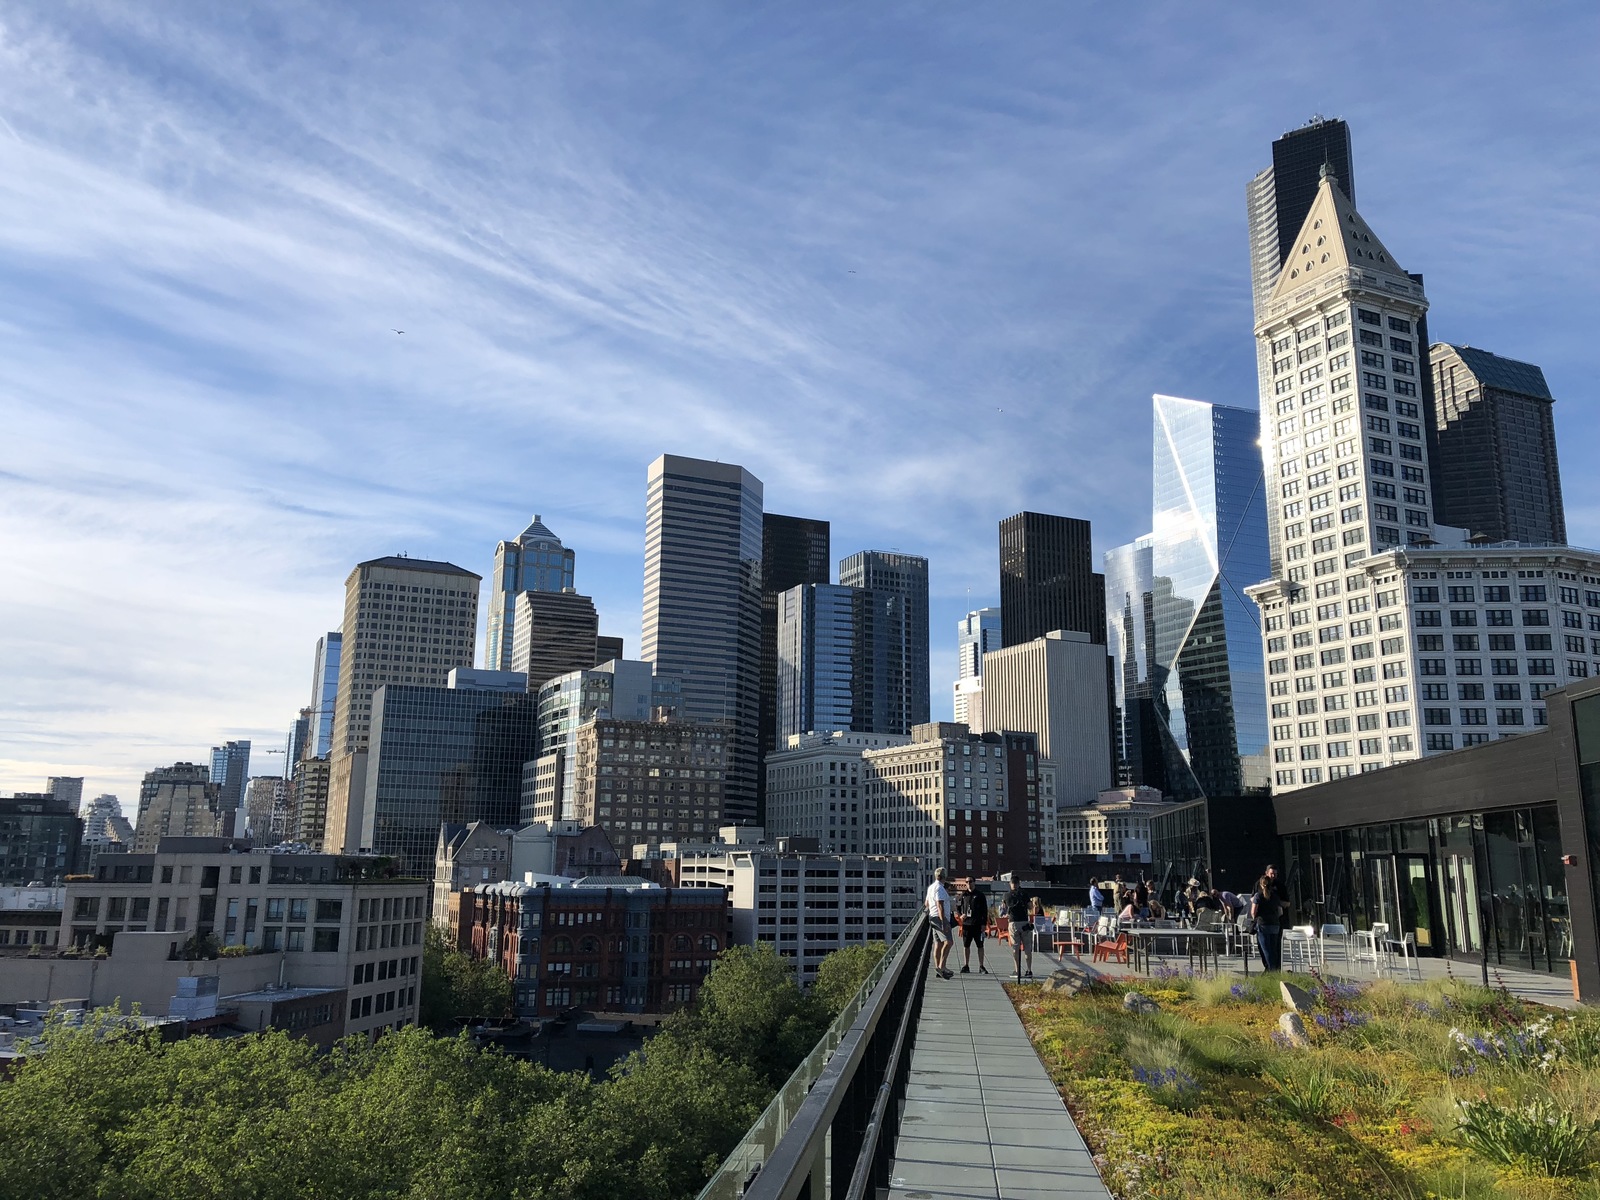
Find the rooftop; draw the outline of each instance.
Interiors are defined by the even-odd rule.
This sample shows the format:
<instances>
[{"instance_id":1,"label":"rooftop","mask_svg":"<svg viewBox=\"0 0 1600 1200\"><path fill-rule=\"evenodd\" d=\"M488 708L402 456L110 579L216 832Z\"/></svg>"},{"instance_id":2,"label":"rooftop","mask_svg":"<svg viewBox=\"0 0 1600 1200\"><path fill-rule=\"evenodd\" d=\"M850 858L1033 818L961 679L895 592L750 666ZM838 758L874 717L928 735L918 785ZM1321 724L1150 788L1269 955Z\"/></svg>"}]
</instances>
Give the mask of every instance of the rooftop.
<instances>
[{"instance_id":1,"label":"rooftop","mask_svg":"<svg viewBox=\"0 0 1600 1200\"><path fill-rule=\"evenodd\" d=\"M400 555L391 555L359 563L357 568L378 567L407 570L436 574L457 575L475 580L482 580L480 575L450 563L441 561L412 558Z\"/></svg>"},{"instance_id":2,"label":"rooftop","mask_svg":"<svg viewBox=\"0 0 1600 1200\"><path fill-rule=\"evenodd\" d=\"M1553 400L1541 368L1536 365L1503 357L1489 351L1469 346L1443 343L1454 351L1483 386L1548 400Z\"/></svg>"}]
</instances>

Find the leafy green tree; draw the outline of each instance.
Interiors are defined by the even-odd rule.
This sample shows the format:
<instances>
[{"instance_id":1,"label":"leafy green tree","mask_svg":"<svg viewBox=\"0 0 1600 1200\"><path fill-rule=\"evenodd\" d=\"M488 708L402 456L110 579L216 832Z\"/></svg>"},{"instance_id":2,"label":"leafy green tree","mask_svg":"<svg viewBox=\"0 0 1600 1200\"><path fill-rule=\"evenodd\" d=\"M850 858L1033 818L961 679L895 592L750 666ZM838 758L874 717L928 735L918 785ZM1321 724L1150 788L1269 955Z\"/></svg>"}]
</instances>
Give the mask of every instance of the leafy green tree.
<instances>
[{"instance_id":1,"label":"leafy green tree","mask_svg":"<svg viewBox=\"0 0 1600 1200\"><path fill-rule=\"evenodd\" d=\"M877 941L844 947L828 954L818 965L816 978L810 993L826 1012L830 1020L839 1014L856 994L870 973L888 952L888 942Z\"/></svg>"},{"instance_id":2,"label":"leafy green tree","mask_svg":"<svg viewBox=\"0 0 1600 1200\"><path fill-rule=\"evenodd\" d=\"M458 1019L498 1019L510 1014L513 997L512 980L493 961L476 958L456 948L445 928L440 925L429 925L424 936L421 989L419 1000L419 1023L438 1033L451 1034L459 1028Z\"/></svg>"},{"instance_id":3,"label":"leafy green tree","mask_svg":"<svg viewBox=\"0 0 1600 1200\"><path fill-rule=\"evenodd\" d=\"M733 947L723 953L703 982L694 1006L671 1015L663 1024L663 1032L731 1062L748 1065L774 1091L814 1047L827 1027L828 1017L821 1005L798 989L791 962L767 942L751 946Z\"/></svg>"}]
</instances>

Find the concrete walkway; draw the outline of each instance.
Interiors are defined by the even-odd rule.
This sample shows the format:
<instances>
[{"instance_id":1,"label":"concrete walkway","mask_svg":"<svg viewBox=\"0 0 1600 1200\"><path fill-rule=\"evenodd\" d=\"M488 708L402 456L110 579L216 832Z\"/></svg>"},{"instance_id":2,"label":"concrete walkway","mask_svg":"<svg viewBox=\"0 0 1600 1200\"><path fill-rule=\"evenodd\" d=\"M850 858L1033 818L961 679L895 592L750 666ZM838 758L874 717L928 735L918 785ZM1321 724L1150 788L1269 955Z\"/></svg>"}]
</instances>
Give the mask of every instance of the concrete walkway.
<instances>
[{"instance_id":1,"label":"concrete walkway","mask_svg":"<svg viewBox=\"0 0 1600 1200\"><path fill-rule=\"evenodd\" d=\"M889 1193L893 1200L1109 1200L1090 1155L996 976L958 974L947 981L930 975L918 1026L907 1095Z\"/></svg>"}]
</instances>

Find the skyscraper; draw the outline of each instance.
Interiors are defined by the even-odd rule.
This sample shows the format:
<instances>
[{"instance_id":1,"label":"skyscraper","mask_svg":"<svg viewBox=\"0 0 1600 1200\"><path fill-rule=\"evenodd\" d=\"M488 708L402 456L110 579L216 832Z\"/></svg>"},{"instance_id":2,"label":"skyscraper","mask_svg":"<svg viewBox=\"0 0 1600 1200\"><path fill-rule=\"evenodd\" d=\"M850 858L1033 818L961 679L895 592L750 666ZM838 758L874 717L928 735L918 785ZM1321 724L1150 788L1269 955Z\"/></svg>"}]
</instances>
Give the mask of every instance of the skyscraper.
<instances>
[{"instance_id":1,"label":"skyscraper","mask_svg":"<svg viewBox=\"0 0 1600 1200\"><path fill-rule=\"evenodd\" d=\"M982 725L973 706L981 701L981 678L984 653L1001 648L1001 611L997 606L970 611L958 624L958 677L954 684L954 719L957 723Z\"/></svg>"},{"instance_id":2,"label":"skyscraper","mask_svg":"<svg viewBox=\"0 0 1600 1200\"><path fill-rule=\"evenodd\" d=\"M231 823L243 808L250 761L251 745L250 740L236 740L211 749L210 768L210 781L219 786L219 816L223 836L233 836L238 832Z\"/></svg>"},{"instance_id":3,"label":"skyscraper","mask_svg":"<svg viewBox=\"0 0 1600 1200\"><path fill-rule=\"evenodd\" d=\"M662 454L648 471L642 658L682 680L685 715L693 720L726 722L728 729L726 819L732 823L752 823L756 816L761 635L762 483L741 466Z\"/></svg>"},{"instance_id":4,"label":"skyscraper","mask_svg":"<svg viewBox=\"0 0 1600 1200\"><path fill-rule=\"evenodd\" d=\"M338 697L343 634L335 630L318 639L315 651L312 693L310 708L315 731L310 752L311 756L326 756L333 746L334 713Z\"/></svg>"},{"instance_id":5,"label":"skyscraper","mask_svg":"<svg viewBox=\"0 0 1600 1200\"><path fill-rule=\"evenodd\" d=\"M47 792L58 800L68 805L74 813L79 812L82 805L83 777L48 777L47 782Z\"/></svg>"},{"instance_id":6,"label":"skyscraper","mask_svg":"<svg viewBox=\"0 0 1600 1200\"><path fill-rule=\"evenodd\" d=\"M544 682L561 674L594 666L597 658L598 616L592 598L569 591L526 591L518 594L511 610L514 614L514 639L509 668L496 668L526 674L528 691L536 691Z\"/></svg>"},{"instance_id":7,"label":"skyscraper","mask_svg":"<svg viewBox=\"0 0 1600 1200\"><path fill-rule=\"evenodd\" d=\"M1286 790L1417 756L1410 644L1405 636L1371 636L1405 627L1403 614L1375 614L1374 608L1399 602L1403 588L1371 589L1391 578L1362 568L1363 559L1401 547L1435 544L1422 379L1422 321L1428 302L1418 277L1405 273L1329 173L1325 174L1284 268L1257 321L1256 334L1265 351L1261 378L1263 455L1274 551L1272 580L1248 591L1262 609L1275 790Z\"/></svg>"},{"instance_id":8,"label":"skyscraper","mask_svg":"<svg viewBox=\"0 0 1600 1200\"><path fill-rule=\"evenodd\" d=\"M1274 288L1295 239L1316 196L1324 163L1340 179L1346 196L1354 203L1355 195L1350 127L1343 120L1314 117L1304 126L1286 133L1272 143L1272 163L1247 185L1247 208L1251 254L1252 291L1258 319L1263 303Z\"/></svg>"},{"instance_id":9,"label":"skyscraper","mask_svg":"<svg viewBox=\"0 0 1600 1200\"><path fill-rule=\"evenodd\" d=\"M1107 648L1112 660L1113 749L1117 786L1147 786L1166 791L1165 754L1155 708L1155 693L1162 689L1152 668L1155 638L1152 538L1147 536L1104 553L1107 618Z\"/></svg>"},{"instance_id":10,"label":"skyscraper","mask_svg":"<svg viewBox=\"0 0 1600 1200\"><path fill-rule=\"evenodd\" d=\"M222 796L223 784L213 780L207 768L191 763L178 763L171 767L155 769L145 775L141 788L140 810L132 848L133 853L153 853L161 838L169 836L233 837L232 816L235 809L225 808Z\"/></svg>"},{"instance_id":11,"label":"skyscraper","mask_svg":"<svg viewBox=\"0 0 1600 1200\"><path fill-rule=\"evenodd\" d=\"M511 664L515 640L516 596L529 592L560 592L574 587L575 552L564 547L559 538L543 524L540 516L535 513L530 524L515 539L497 543L487 622L484 666L491 670L514 670Z\"/></svg>"},{"instance_id":12,"label":"skyscraper","mask_svg":"<svg viewBox=\"0 0 1600 1200\"><path fill-rule=\"evenodd\" d=\"M1156 394L1149 610L1146 615L1152 632L1147 675L1164 765L1164 790L1170 797L1231 796L1267 786L1267 726L1264 679L1259 654L1259 615L1244 590L1269 575L1266 505L1258 439L1260 422L1253 411Z\"/></svg>"},{"instance_id":13,"label":"skyscraper","mask_svg":"<svg viewBox=\"0 0 1600 1200\"><path fill-rule=\"evenodd\" d=\"M1434 386L1438 439L1434 462L1435 517L1440 523L1466 529L1488 541L1565 544L1566 532L1553 420L1553 398L1540 368L1473 347L1435 343L1429 354Z\"/></svg>"},{"instance_id":14,"label":"skyscraper","mask_svg":"<svg viewBox=\"0 0 1600 1200\"><path fill-rule=\"evenodd\" d=\"M347 577L340 671L330 763L324 848L335 853L357 850L364 820L360 810L366 791L365 775L373 691L387 683L442 687L452 667L473 667L479 575L446 562L391 556L360 563Z\"/></svg>"},{"instance_id":15,"label":"skyscraper","mask_svg":"<svg viewBox=\"0 0 1600 1200\"><path fill-rule=\"evenodd\" d=\"M778 669L778 595L803 584L828 584L830 580L830 524L826 521L764 512L762 523L762 608L761 619L760 748L762 757L783 742L776 740ZM764 824L765 770L758 770L758 807Z\"/></svg>"},{"instance_id":16,"label":"skyscraper","mask_svg":"<svg viewBox=\"0 0 1600 1200\"><path fill-rule=\"evenodd\" d=\"M1105 637L1104 578L1092 570L1091 529L1088 520L1024 511L999 522L1002 643L1006 647L1030 642L1056 629L1087 633L1093 642L1102 643Z\"/></svg>"},{"instance_id":17,"label":"skyscraper","mask_svg":"<svg viewBox=\"0 0 1600 1200\"><path fill-rule=\"evenodd\" d=\"M874 667L871 707L878 729L869 731L907 733L915 726L928 723L931 704L929 650L929 575L927 558L895 552L863 551L842 560L839 566L839 585L874 591L874 661L883 665Z\"/></svg>"},{"instance_id":18,"label":"skyscraper","mask_svg":"<svg viewBox=\"0 0 1600 1200\"><path fill-rule=\"evenodd\" d=\"M900 597L885 597L870 589L816 584L793 588L779 596L777 738L786 747L792 736L814 732L909 733L909 728L895 726L904 719L907 702L895 663L902 657L903 626Z\"/></svg>"}]
</instances>

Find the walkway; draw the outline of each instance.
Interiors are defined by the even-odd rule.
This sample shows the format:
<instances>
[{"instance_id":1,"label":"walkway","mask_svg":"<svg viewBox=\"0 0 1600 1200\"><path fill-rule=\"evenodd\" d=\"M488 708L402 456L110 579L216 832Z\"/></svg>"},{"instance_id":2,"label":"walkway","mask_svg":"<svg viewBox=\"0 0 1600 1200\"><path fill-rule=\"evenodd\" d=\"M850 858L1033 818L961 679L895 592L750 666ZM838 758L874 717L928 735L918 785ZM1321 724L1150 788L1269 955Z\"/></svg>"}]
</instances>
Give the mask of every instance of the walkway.
<instances>
[{"instance_id":1,"label":"walkway","mask_svg":"<svg viewBox=\"0 0 1600 1200\"><path fill-rule=\"evenodd\" d=\"M996 976L958 974L947 981L930 975L921 1014L889 1193L893 1200L1108 1200L1110 1194L1102 1184L1089 1153Z\"/></svg>"}]
</instances>

